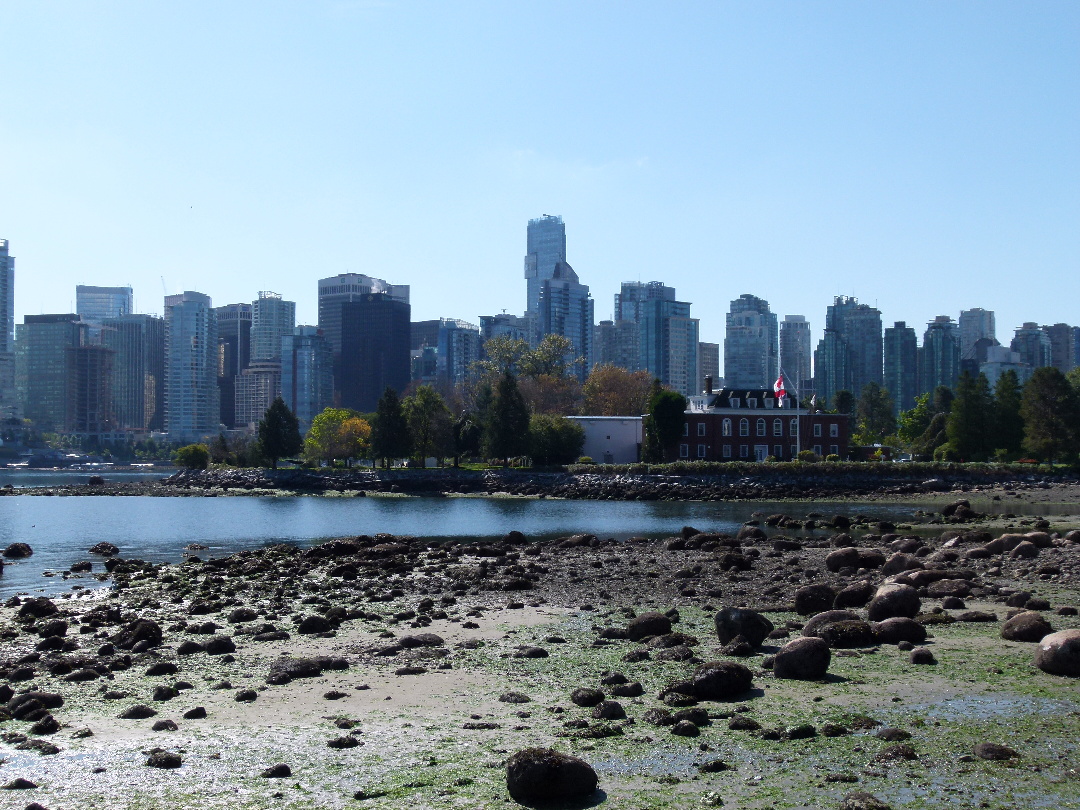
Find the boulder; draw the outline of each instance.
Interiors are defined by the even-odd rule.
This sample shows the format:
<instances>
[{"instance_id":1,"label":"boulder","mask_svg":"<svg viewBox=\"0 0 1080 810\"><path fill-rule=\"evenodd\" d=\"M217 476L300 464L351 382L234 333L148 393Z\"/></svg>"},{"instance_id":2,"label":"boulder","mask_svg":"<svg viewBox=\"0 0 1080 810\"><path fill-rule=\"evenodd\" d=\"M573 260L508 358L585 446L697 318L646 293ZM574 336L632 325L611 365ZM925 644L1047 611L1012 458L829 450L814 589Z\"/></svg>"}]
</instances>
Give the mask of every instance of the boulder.
<instances>
[{"instance_id":1,"label":"boulder","mask_svg":"<svg viewBox=\"0 0 1080 810\"><path fill-rule=\"evenodd\" d=\"M820 627L816 636L825 642L829 648L848 649L873 646L878 642L870 624L860 619L853 620L833 622Z\"/></svg>"},{"instance_id":2,"label":"boulder","mask_svg":"<svg viewBox=\"0 0 1080 810\"><path fill-rule=\"evenodd\" d=\"M115 545L107 541L103 541L96 544L89 549L88 553L105 556L113 556L119 553L119 548Z\"/></svg>"},{"instance_id":3,"label":"boulder","mask_svg":"<svg viewBox=\"0 0 1080 810\"><path fill-rule=\"evenodd\" d=\"M839 806L839 810L892 810L889 805L879 800L871 794L863 791L857 791L846 795L843 799Z\"/></svg>"},{"instance_id":4,"label":"boulder","mask_svg":"<svg viewBox=\"0 0 1080 810\"><path fill-rule=\"evenodd\" d=\"M770 621L759 613L750 609L727 607L716 613L714 622L718 638L721 644L727 644L740 634L748 643L755 647L759 647L774 627Z\"/></svg>"},{"instance_id":5,"label":"boulder","mask_svg":"<svg viewBox=\"0 0 1080 810\"><path fill-rule=\"evenodd\" d=\"M272 664L266 680L267 684L276 685L288 684L291 680L300 678L317 677L321 674L323 668L318 661L312 658L280 658Z\"/></svg>"},{"instance_id":6,"label":"boulder","mask_svg":"<svg viewBox=\"0 0 1080 810\"><path fill-rule=\"evenodd\" d=\"M507 763L506 783L509 794L517 802L527 805L572 801L586 799L595 793L598 783L597 775L591 766L583 760L545 748L529 748L515 753Z\"/></svg>"},{"instance_id":7,"label":"boulder","mask_svg":"<svg viewBox=\"0 0 1080 810\"><path fill-rule=\"evenodd\" d=\"M904 641L914 644L922 644L926 639L927 635L925 627L913 619L905 617L894 617L873 624L872 629L878 643L894 645Z\"/></svg>"},{"instance_id":8,"label":"boulder","mask_svg":"<svg viewBox=\"0 0 1080 810\"><path fill-rule=\"evenodd\" d=\"M868 606L868 618L872 621L879 621L898 616L912 618L918 615L921 605L921 601L915 589L907 585L893 584L888 584L880 587Z\"/></svg>"},{"instance_id":9,"label":"boulder","mask_svg":"<svg viewBox=\"0 0 1080 810\"><path fill-rule=\"evenodd\" d=\"M825 584L813 584L801 587L796 590L794 597L795 611L801 615L810 616L830 609L833 605L837 595L833 588Z\"/></svg>"},{"instance_id":10,"label":"boulder","mask_svg":"<svg viewBox=\"0 0 1080 810\"><path fill-rule=\"evenodd\" d=\"M635 617L627 626L627 637L632 641L637 641L650 636L662 636L671 632L672 626L670 618L662 613L654 612L646 612Z\"/></svg>"},{"instance_id":11,"label":"boulder","mask_svg":"<svg viewBox=\"0 0 1080 810\"><path fill-rule=\"evenodd\" d=\"M842 621L856 621L860 620L859 615L853 611L849 610L826 610L812 617L804 626L802 631L802 635L807 636L819 636L820 629L827 625Z\"/></svg>"},{"instance_id":12,"label":"boulder","mask_svg":"<svg viewBox=\"0 0 1080 810\"><path fill-rule=\"evenodd\" d=\"M817 680L825 677L831 658L831 653L828 645L824 640L814 637L800 637L789 642L777 652L774 659L773 672L778 679Z\"/></svg>"},{"instance_id":13,"label":"boulder","mask_svg":"<svg viewBox=\"0 0 1080 810\"><path fill-rule=\"evenodd\" d=\"M1053 628L1041 614L1035 611L1025 611L1014 616L1003 624L1001 631L1001 637L1007 640L1025 642L1038 642L1053 632Z\"/></svg>"},{"instance_id":14,"label":"boulder","mask_svg":"<svg viewBox=\"0 0 1080 810\"><path fill-rule=\"evenodd\" d=\"M849 584L838 592L831 607L835 609L858 608L864 607L870 600L873 594L873 585L868 579Z\"/></svg>"},{"instance_id":15,"label":"boulder","mask_svg":"<svg viewBox=\"0 0 1080 810\"><path fill-rule=\"evenodd\" d=\"M750 690L752 686L752 676L750 670L741 664L730 662L710 662L701 665L696 669L689 682L692 695L700 700L729 700L737 698Z\"/></svg>"},{"instance_id":16,"label":"boulder","mask_svg":"<svg viewBox=\"0 0 1080 810\"><path fill-rule=\"evenodd\" d=\"M962 579L953 579L945 578L929 584L927 588L927 595L931 598L943 599L948 597L963 598L970 596L971 592L971 588L970 583Z\"/></svg>"},{"instance_id":17,"label":"boulder","mask_svg":"<svg viewBox=\"0 0 1080 810\"><path fill-rule=\"evenodd\" d=\"M1069 629L1050 634L1041 639L1035 655L1035 665L1040 669L1050 674L1074 677L1080 677L1080 629Z\"/></svg>"},{"instance_id":18,"label":"boulder","mask_svg":"<svg viewBox=\"0 0 1080 810\"><path fill-rule=\"evenodd\" d=\"M8 545L2 552L2 556L9 559L21 559L30 557L33 553L32 548L27 544L23 542L16 542Z\"/></svg>"},{"instance_id":19,"label":"boulder","mask_svg":"<svg viewBox=\"0 0 1080 810\"><path fill-rule=\"evenodd\" d=\"M137 619L124 627L110 640L120 649L129 650L141 643L146 648L154 647L160 645L163 639L162 629L157 622L147 619Z\"/></svg>"}]
</instances>

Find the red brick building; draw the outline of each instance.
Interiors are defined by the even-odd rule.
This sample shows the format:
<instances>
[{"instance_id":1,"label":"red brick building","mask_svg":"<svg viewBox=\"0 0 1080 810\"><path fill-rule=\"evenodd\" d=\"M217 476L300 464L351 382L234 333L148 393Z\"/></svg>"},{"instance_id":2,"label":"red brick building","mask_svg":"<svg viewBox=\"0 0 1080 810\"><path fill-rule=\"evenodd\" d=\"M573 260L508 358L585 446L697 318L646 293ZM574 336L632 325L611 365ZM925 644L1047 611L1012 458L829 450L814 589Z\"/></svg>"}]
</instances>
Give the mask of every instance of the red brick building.
<instances>
[{"instance_id":1,"label":"red brick building","mask_svg":"<svg viewBox=\"0 0 1080 810\"><path fill-rule=\"evenodd\" d=\"M770 390L723 390L689 398L685 419L683 436L678 446L679 459L713 461L762 461L771 456L777 460L786 461L795 459L800 450L811 450L821 457L832 454L847 458L849 450L849 416L820 412L803 406L792 396L779 398Z\"/></svg>"}]
</instances>

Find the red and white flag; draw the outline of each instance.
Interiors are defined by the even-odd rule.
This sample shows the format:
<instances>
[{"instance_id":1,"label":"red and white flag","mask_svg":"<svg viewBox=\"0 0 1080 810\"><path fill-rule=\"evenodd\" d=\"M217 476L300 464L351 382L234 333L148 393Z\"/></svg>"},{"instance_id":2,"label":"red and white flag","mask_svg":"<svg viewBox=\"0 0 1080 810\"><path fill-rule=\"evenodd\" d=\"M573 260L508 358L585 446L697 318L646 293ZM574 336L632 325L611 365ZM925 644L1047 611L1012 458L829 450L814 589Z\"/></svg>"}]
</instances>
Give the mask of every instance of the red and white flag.
<instances>
[{"instance_id":1,"label":"red and white flag","mask_svg":"<svg viewBox=\"0 0 1080 810\"><path fill-rule=\"evenodd\" d=\"M785 397L787 394L785 387L783 375L781 374L777 379L773 387L774 393L779 397Z\"/></svg>"}]
</instances>

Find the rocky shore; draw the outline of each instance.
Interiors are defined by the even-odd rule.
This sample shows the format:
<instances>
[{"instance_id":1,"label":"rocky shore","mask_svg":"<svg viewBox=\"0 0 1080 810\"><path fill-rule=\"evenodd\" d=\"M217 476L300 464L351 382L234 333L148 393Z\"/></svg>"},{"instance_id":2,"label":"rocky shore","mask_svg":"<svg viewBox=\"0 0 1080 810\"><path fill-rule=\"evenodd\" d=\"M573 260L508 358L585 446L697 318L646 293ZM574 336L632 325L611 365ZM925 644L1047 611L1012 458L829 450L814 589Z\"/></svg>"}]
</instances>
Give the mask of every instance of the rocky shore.
<instances>
[{"instance_id":1,"label":"rocky shore","mask_svg":"<svg viewBox=\"0 0 1080 810\"><path fill-rule=\"evenodd\" d=\"M1075 741L1080 725L1080 531L1052 520L1020 519L1007 531L985 529L968 503L954 502L939 517L959 522L933 530L819 513L762 514L733 536L673 526L669 536L616 541L586 534L539 542L511 531L501 541L447 543L385 535L334 540L304 551L280 545L218 559L201 559L196 548L182 565L156 565L104 544L94 549L113 578L109 591L54 599L14 597L0 611L0 807L500 807L552 798L622 808L994 808L1079 806L1080 789Z\"/></svg>"}]
</instances>

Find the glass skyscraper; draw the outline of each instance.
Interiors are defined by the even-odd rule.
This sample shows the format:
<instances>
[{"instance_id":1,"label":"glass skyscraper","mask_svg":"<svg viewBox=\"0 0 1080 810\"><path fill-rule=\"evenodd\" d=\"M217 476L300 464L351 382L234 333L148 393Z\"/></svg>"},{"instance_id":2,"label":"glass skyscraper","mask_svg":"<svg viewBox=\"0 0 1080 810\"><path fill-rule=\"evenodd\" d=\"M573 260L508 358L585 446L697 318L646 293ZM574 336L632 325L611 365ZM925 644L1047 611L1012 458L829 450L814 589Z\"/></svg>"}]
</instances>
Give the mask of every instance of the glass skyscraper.
<instances>
[{"instance_id":1,"label":"glass skyscraper","mask_svg":"<svg viewBox=\"0 0 1080 810\"><path fill-rule=\"evenodd\" d=\"M724 386L729 389L771 389L779 374L778 351L778 322L776 314L771 313L768 302L750 294L745 294L731 302L730 309L726 317L726 334L724 344Z\"/></svg>"},{"instance_id":2,"label":"glass skyscraper","mask_svg":"<svg viewBox=\"0 0 1080 810\"><path fill-rule=\"evenodd\" d=\"M18 400L15 387L15 328L14 305L14 274L15 258L9 254L9 240L0 238L0 418L12 418L18 413Z\"/></svg>"},{"instance_id":3,"label":"glass skyscraper","mask_svg":"<svg viewBox=\"0 0 1080 810\"><path fill-rule=\"evenodd\" d=\"M218 360L217 321L210 296L187 290L183 294L165 296L165 426L170 440L185 442L199 440L218 432L220 424L219 393L217 384Z\"/></svg>"},{"instance_id":4,"label":"glass skyscraper","mask_svg":"<svg viewBox=\"0 0 1080 810\"><path fill-rule=\"evenodd\" d=\"M527 250L524 262L524 276L527 282L527 301L526 314L538 315L542 287L545 280L554 278L558 264L566 261L566 245L565 226L561 216L544 215L540 218L529 220L527 228Z\"/></svg>"},{"instance_id":5,"label":"glass skyscraper","mask_svg":"<svg viewBox=\"0 0 1080 810\"><path fill-rule=\"evenodd\" d=\"M130 286L112 287L76 285L76 311L83 323L87 324L89 341L93 343L99 343L103 324L106 319L118 318L133 313L133 292Z\"/></svg>"}]
</instances>

